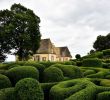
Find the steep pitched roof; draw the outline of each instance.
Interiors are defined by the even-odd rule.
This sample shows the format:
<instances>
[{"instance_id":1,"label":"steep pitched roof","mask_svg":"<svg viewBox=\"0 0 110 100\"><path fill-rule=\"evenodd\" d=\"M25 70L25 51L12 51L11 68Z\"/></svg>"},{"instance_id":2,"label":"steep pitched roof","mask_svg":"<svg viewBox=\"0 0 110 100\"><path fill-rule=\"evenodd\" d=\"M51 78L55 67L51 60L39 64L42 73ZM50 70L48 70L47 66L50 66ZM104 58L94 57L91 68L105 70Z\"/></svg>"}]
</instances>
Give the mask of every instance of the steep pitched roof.
<instances>
[{"instance_id":1,"label":"steep pitched roof","mask_svg":"<svg viewBox=\"0 0 110 100\"><path fill-rule=\"evenodd\" d=\"M46 53L44 54L51 53L55 53L54 46L49 38L45 39L43 39L41 40L39 50L38 48L37 53L42 53L40 54Z\"/></svg>"},{"instance_id":2,"label":"steep pitched roof","mask_svg":"<svg viewBox=\"0 0 110 100\"><path fill-rule=\"evenodd\" d=\"M72 57L70 52L68 48L69 47L64 46L66 47L59 47L60 49L60 53L61 57Z\"/></svg>"},{"instance_id":3,"label":"steep pitched roof","mask_svg":"<svg viewBox=\"0 0 110 100\"><path fill-rule=\"evenodd\" d=\"M42 54L55 54L60 57L72 57L70 52L68 48L69 47L64 46L66 47L55 47L51 41L50 38L46 38L48 39L43 39L41 40L39 50L38 48L37 53Z\"/></svg>"}]
</instances>

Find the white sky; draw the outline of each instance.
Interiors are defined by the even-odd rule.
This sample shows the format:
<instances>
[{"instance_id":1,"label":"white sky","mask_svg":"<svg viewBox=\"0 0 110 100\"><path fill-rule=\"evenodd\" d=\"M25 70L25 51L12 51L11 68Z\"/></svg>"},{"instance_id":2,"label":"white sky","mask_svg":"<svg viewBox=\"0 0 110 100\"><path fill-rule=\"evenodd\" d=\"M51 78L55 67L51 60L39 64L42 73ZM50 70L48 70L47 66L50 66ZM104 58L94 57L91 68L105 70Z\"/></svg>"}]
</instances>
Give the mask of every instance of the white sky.
<instances>
[{"instance_id":1,"label":"white sky","mask_svg":"<svg viewBox=\"0 0 110 100\"><path fill-rule=\"evenodd\" d=\"M32 9L35 13L37 15L40 17L41 21L40 25L41 27L40 29L42 34L42 38L50 38L55 45L58 46L68 46L73 57L77 54L86 55L92 48L92 46L98 35L105 35L109 33L110 31L110 0L0 0L0 10L7 9L9 9L13 3L20 3L26 7ZM14 60L14 58L15 57L11 56L6 60L11 61L9 60Z\"/></svg>"}]
</instances>

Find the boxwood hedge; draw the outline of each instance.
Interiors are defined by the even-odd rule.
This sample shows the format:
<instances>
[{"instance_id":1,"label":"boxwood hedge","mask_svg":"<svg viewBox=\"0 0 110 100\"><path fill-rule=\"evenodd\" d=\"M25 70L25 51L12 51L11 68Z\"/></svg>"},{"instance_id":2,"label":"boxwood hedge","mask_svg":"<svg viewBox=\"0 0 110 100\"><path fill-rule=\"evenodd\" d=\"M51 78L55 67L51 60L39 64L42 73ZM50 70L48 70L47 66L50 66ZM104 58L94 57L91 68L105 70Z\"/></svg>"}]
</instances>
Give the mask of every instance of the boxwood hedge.
<instances>
[{"instance_id":1,"label":"boxwood hedge","mask_svg":"<svg viewBox=\"0 0 110 100\"><path fill-rule=\"evenodd\" d=\"M0 89L11 87L11 83L8 77L4 75L0 74Z\"/></svg>"},{"instance_id":2,"label":"boxwood hedge","mask_svg":"<svg viewBox=\"0 0 110 100\"><path fill-rule=\"evenodd\" d=\"M102 63L101 60L100 60L96 58L87 58L89 59L84 59L82 63L82 66L87 67L102 67Z\"/></svg>"},{"instance_id":3,"label":"boxwood hedge","mask_svg":"<svg viewBox=\"0 0 110 100\"><path fill-rule=\"evenodd\" d=\"M30 66L19 66L21 67L16 67L12 68L7 71L7 75L11 81L14 86L18 80L19 81L21 79L31 77L32 78L39 79L39 74L38 70L34 67Z\"/></svg>"},{"instance_id":4,"label":"boxwood hedge","mask_svg":"<svg viewBox=\"0 0 110 100\"><path fill-rule=\"evenodd\" d=\"M61 69L63 73L63 74L65 77L74 78L78 78L82 77L82 72L81 71L77 66L69 65L55 64L49 67L56 67Z\"/></svg>"},{"instance_id":5,"label":"boxwood hedge","mask_svg":"<svg viewBox=\"0 0 110 100\"><path fill-rule=\"evenodd\" d=\"M108 99L107 100L109 100L108 97L109 99L110 93L110 87L98 86L98 84L94 84L93 81L89 81L92 79L86 78L81 78L83 79L78 79L70 80L58 83L58 84L53 86L50 91L50 100L100 100L104 100L104 97ZM99 82L103 80L104 79L100 79L98 80ZM102 96L102 99L101 98Z\"/></svg>"},{"instance_id":6,"label":"boxwood hedge","mask_svg":"<svg viewBox=\"0 0 110 100\"><path fill-rule=\"evenodd\" d=\"M61 71L62 70L56 67L48 67L50 68L46 68L44 71L44 82L55 82L62 81L64 79L63 72Z\"/></svg>"},{"instance_id":7,"label":"boxwood hedge","mask_svg":"<svg viewBox=\"0 0 110 100\"><path fill-rule=\"evenodd\" d=\"M0 97L0 100L19 100L16 95L15 90L12 86L11 88L9 88L1 89L0 92L3 92L4 99L1 99Z\"/></svg>"},{"instance_id":8,"label":"boxwood hedge","mask_svg":"<svg viewBox=\"0 0 110 100\"><path fill-rule=\"evenodd\" d=\"M25 78L21 80L16 83L15 88L16 93L19 99L20 100L44 100L44 97L43 92L39 83L36 79L30 78Z\"/></svg>"}]
</instances>

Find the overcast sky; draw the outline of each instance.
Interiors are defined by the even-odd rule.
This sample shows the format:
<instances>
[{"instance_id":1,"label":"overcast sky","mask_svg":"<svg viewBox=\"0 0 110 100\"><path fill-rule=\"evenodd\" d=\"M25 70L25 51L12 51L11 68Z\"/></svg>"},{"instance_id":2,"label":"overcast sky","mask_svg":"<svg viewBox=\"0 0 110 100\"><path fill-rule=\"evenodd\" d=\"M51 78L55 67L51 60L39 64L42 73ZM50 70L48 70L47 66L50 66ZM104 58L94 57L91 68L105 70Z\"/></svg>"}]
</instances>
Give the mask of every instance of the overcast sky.
<instances>
[{"instance_id":1,"label":"overcast sky","mask_svg":"<svg viewBox=\"0 0 110 100\"><path fill-rule=\"evenodd\" d=\"M40 27L42 38L50 38L53 43L57 46L68 46L73 57L77 54L86 55L92 48L92 46L98 35L105 35L109 33L110 31L110 0L0 0L0 9L9 9L12 4L15 3L20 3L26 7L32 9L35 13L35 14L39 16L41 20ZM10 56L8 60L12 60L15 58L11 56Z\"/></svg>"}]
</instances>

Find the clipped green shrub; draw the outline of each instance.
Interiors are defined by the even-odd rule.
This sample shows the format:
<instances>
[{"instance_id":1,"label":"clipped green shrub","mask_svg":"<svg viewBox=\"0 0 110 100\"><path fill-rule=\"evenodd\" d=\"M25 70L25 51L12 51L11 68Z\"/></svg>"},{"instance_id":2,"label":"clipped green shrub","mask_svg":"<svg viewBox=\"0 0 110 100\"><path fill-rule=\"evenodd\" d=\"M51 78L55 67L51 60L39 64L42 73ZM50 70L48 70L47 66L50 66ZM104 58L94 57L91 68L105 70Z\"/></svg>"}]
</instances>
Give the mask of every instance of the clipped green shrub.
<instances>
[{"instance_id":1,"label":"clipped green shrub","mask_svg":"<svg viewBox=\"0 0 110 100\"><path fill-rule=\"evenodd\" d=\"M64 61L66 62L62 62L62 64L67 65L76 65L76 63L72 61Z\"/></svg>"},{"instance_id":2,"label":"clipped green shrub","mask_svg":"<svg viewBox=\"0 0 110 100\"><path fill-rule=\"evenodd\" d=\"M110 71L108 69L100 68L95 68L93 69L97 72L95 74L91 74L86 76L86 77L91 78L106 78L107 75L110 75Z\"/></svg>"},{"instance_id":3,"label":"clipped green shrub","mask_svg":"<svg viewBox=\"0 0 110 100\"><path fill-rule=\"evenodd\" d=\"M103 63L103 68L107 68L110 69L110 63Z\"/></svg>"},{"instance_id":4,"label":"clipped green shrub","mask_svg":"<svg viewBox=\"0 0 110 100\"><path fill-rule=\"evenodd\" d=\"M4 96L5 99L2 100L17 100L19 99L17 98L15 93L15 89L11 87L12 88L9 88L1 89L0 92L3 92ZM3 99L0 99L1 100Z\"/></svg>"},{"instance_id":5,"label":"clipped green shrub","mask_svg":"<svg viewBox=\"0 0 110 100\"><path fill-rule=\"evenodd\" d=\"M12 68L7 71L7 75L13 84L13 85L17 84L15 83L21 79L31 77L32 78L39 79L39 74L38 70L34 67L30 66L19 66L21 67L16 67Z\"/></svg>"},{"instance_id":6,"label":"clipped green shrub","mask_svg":"<svg viewBox=\"0 0 110 100\"><path fill-rule=\"evenodd\" d=\"M56 63L56 62L45 61L43 62L43 61L39 63L42 64L43 64L46 68Z\"/></svg>"},{"instance_id":7,"label":"clipped green shrub","mask_svg":"<svg viewBox=\"0 0 110 100\"><path fill-rule=\"evenodd\" d=\"M8 69L8 65L7 67L8 64L4 64L0 63L0 70L4 70Z\"/></svg>"},{"instance_id":8,"label":"clipped green shrub","mask_svg":"<svg viewBox=\"0 0 110 100\"><path fill-rule=\"evenodd\" d=\"M110 87L110 80L106 79L104 79L100 81L100 85L103 86Z\"/></svg>"},{"instance_id":9,"label":"clipped green shrub","mask_svg":"<svg viewBox=\"0 0 110 100\"><path fill-rule=\"evenodd\" d=\"M110 75L106 75L105 77L106 79L110 79Z\"/></svg>"},{"instance_id":10,"label":"clipped green shrub","mask_svg":"<svg viewBox=\"0 0 110 100\"><path fill-rule=\"evenodd\" d=\"M106 92L99 93L96 100L110 100L110 91L106 91Z\"/></svg>"},{"instance_id":11,"label":"clipped green shrub","mask_svg":"<svg viewBox=\"0 0 110 100\"><path fill-rule=\"evenodd\" d=\"M63 73L59 68L53 67L48 67L50 68L46 68L44 71L44 82L55 82L62 81L64 78Z\"/></svg>"},{"instance_id":12,"label":"clipped green shrub","mask_svg":"<svg viewBox=\"0 0 110 100\"><path fill-rule=\"evenodd\" d=\"M78 66L82 66L82 61L76 61L76 65Z\"/></svg>"},{"instance_id":13,"label":"clipped green shrub","mask_svg":"<svg viewBox=\"0 0 110 100\"><path fill-rule=\"evenodd\" d=\"M35 62L31 61L33 62L27 62L23 65L28 66L33 66L38 69L39 73L39 81L42 82L43 78L43 72L45 68L46 67L42 64Z\"/></svg>"},{"instance_id":14,"label":"clipped green shrub","mask_svg":"<svg viewBox=\"0 0 110 100\"><path fill-rule=\"evenodd\" d=\"M23 61L20 61L16 62L11 62L5 63L3 68L0 69L3 69L7 70L14 67L21 66L26 62Z\"/></svg>"},{"instance_id":15,"label":"clipped green shrub","mask_svg":"<svg viewBox=\"0 0 110 100\"><path fill-rule=\"evenodd\" d=\"M99 52L95 52L86 56L82 57L83 58L85 59L90 58L103 58L103 52L97 51Z\"/></svg>"},{"instance_id":16,"label":"clipped green shrub","mask_svg":"<svg viewBox=\"0 0 110 100\"><path fill-rule=\"evenodd\" d=\"M93 58L87 58L89 59L84 59L82 63L83 66L86 67L102 67L102 63L99 59Z\"/></svg>"},{"instance_id":17,"label":"clipped green shrub","mask_svg":"<svg viewBox=\"0 0 110 100\"><path fill-rule=\"evenodd\" d=\"M1 91L0 92L0 100L6 100L5 94Z\"/></svg>"},{"instance_id":18,"label":"clipped green shrub","mask_svg":"<svg viewBox=\"0 0 110 100\"><path fill-rule=\"evenodd\" d=\"M85 77L86 76L91 74L93 74L97 73L93 70L87 70L83 73Z\"/></svg>"},{"instance_id":19,"label":"clipped green shrub","mask_svg":"<svg viewBox=\"0 0 110 100\"><path fill-rule=\"evenodd\" d=\"M0 89L11 87L11 83L8 77L4 75L0 74Z\"/></svg>"},{"instance_id":20,"label":"clipped green shrub","mask_svg":"<svg viewBox=\"0 0 110 100\"><path fill-rule=\"evenodd\" d=\"M94 74L88 75L85 77L92 78L104 78L106 74L106 72L101 71L99 72Z\"/></svg>"},{"instance_id":21,"label":"clipped green shrub","mask_svg":"<svg viewBox=\"0 0 110 100\"><path fill-rule=\"evenodd\" d=\"M27 62L23 65L26 66L33 66L39 70L39 72L43 73L42 72L44 71L45 67L44 65L39 63L33 62Z\"/></svg>"},{"instance_id":22,"label":"clipped green shrub","mask_svg":"<svg viewBox=\"0 0 110 100\"><path fill-rule=\"evenodd\" d=\"M56 67L61 69L63 73L64 77L74 78L78 78L82 77L82 73L80 69L76 66L72 65L65 65L59 64L55 64L49 67Z\"/></svg>"},{"instance_id":23,"label":"clipped green shrub","mask_svg":"<svg viewBox=\"0 0 110 100\"><path fill-rule=\"evenodd\" d=\"M19 99L20 100L44 100L44 97L43 92L39 83L36 79L30 78L25 78L21 80L16 83L15 88L16 93Z\"/></svg>"},{"instance_id":24,"label":"clipped green shrub","mask_svg":"<svg viewBox=\"0 0 110 100\"><path fill-rule=\"evenodd\" d=\"M0 74L6 75L6 70L1 69L0 72Z\"/></svg>"},{"instance_id":25,"label":"clipped green shrub","mask_svg":"<svg viewBox=\"0 0 110 100\"><path fill-rule=\"evenodd\" d=\"M103 50L103 55L106 56L110 56L110 49L105 49L107 50Z\"/></svg>"},{"instance_id":26,"label":"clipped green shrub","mask_svg":"<svg viewBox=\"0 0 110 100\"><path fill-rule=\"evenodd\" d=\"M73 79L75 80L70 80L58 83L58 84L53 86L50 91L50 100L94 100L96 91L96 86L94 85L95 84L85 79Z\"/></svg>"},{"instance_id":27,"label":"clipped green shrub","mask_svg":"<svg viewBox=\"0 0 110 100\"><path fill-rule=\"evenodd\" d=\"M44 94L44 96L45 100L49 100L49 96L50 90L54 85L58 84L58 82L54 82L52 83L41 83L41 86L43 90Z\"/></svg>"}]
</instances>

